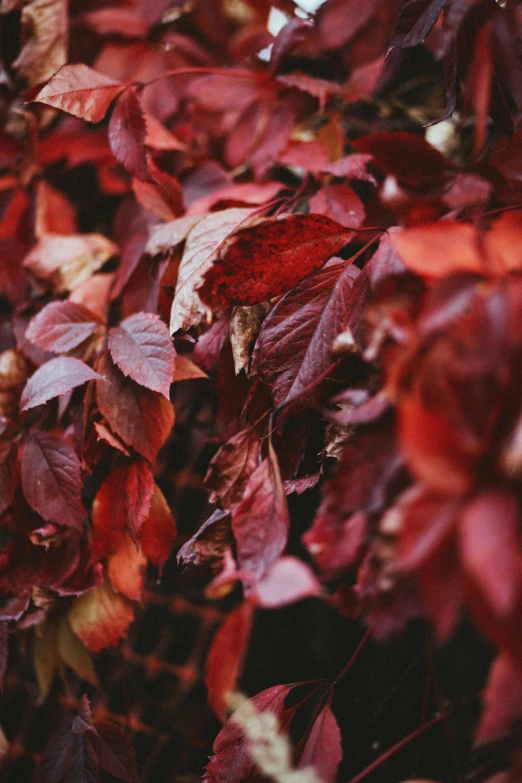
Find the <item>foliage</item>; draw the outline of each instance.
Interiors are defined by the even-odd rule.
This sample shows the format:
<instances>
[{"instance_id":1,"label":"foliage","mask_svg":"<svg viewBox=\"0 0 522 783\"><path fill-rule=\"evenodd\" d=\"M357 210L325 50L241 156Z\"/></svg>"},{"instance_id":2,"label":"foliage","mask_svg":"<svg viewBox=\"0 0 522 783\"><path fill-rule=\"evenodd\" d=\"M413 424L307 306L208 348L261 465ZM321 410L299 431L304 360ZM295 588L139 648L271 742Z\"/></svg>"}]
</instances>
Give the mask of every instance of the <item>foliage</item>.
<instances>
[{"instance_id":1,"label":"foliage","mask_svg":"<svg viewBox=\"0 0 522 783\"><path fill-rule=\"evenodd\" d=\"M171 385L197 381L217 397L216 450L203 483L215 510L193 535L177 541L178 561L206 574L205 595L230 609L209 648L205 678L210 704L225 725L217 737L204 780L316 779L333 783L350 740L339 729L334 695L360 650L336 680L275 686L254 696L244 715L227 720L231 693L238 687L256 615L309 597L333 604L345 617L362 619L375 639L387 639L420 617L431 622L437 644L447 643L465 611L495 651L479 723L468 732L487 751L504 741L504 753L483 779L503 769L506 783L520 778L522 698L522 408L522 256L520 3L516 0L326 0L314 15L301 12L292 0L78 3L62 0L1 0L0 166L0 463L1 561L0 674L9 673L8 636L31 648L42 700L69 668L95 689L99 681L91 654L119 644L134 620L150 565L160 574L174 548L176 525L162 490L169 482L161 455L175 424ZM40 781L96 781L105 774L130 782L138 778L129 737L113 723L93 720L85 695L71 724L51 740L40 761ZM295 513L295 497L309 497L314 519L307 528ZM275 37L267 30L275 5L285 22ZM268 716L267 735L255 735L258 714ZM443 712L422 724L421 732L447 717ZM294 746L278 736L274 715ZM271 741L281 765L270 760Z\"/></svg>"}]
</instances>

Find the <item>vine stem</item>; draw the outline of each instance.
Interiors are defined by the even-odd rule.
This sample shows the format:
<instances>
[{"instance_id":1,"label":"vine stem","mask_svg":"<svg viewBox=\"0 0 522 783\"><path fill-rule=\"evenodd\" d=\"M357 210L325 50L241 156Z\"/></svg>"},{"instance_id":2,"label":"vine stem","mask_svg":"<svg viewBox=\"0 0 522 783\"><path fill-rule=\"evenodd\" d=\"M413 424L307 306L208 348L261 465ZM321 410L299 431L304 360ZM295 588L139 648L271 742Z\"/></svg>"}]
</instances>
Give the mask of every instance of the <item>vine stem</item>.
<instances>
[{"instance_id":1,"label":"vine stem","mask_svg":"<svg viewBox=\"0 0 522 783\"><path fill-rule=\"evenodd\" d=\"M390 748L354 777L347 783L359 783L363 780L386 761L410 742L435 725L447 719L455 711L451 708L437 715L429 721L423 724L413 731Z\"/></svg>"}]
</instances>

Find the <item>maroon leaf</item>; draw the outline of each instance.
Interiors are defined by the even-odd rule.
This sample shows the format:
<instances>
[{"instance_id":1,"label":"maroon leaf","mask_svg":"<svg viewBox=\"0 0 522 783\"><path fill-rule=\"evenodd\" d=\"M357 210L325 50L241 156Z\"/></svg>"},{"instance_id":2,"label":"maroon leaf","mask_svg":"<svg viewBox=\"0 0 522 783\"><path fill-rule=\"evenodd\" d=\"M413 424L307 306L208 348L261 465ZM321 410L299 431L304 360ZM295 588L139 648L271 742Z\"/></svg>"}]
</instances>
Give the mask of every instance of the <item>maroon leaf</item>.
<instances>
[{"instance_id":1,"label":"maroon leaf","mask_svg":"<svg viewBox=\"0 0 522 783\"><path fill-rule=\"evenodd\" d=\"M56 301L48 304L31 320L25 334L26 338L43 349L57 353L66 353L79 345L95 331L100 321L85 306L69 301Z\"/></svg>"},{"instance_id":2,"label":"maroon leaf","mask_svg":"<svg viewBox=\"0 0 522 783\"><path fill-rule=\"evenodd\" d=\"M90 380L100 379L100 375L94 371L80 360L70 357L58 357L50 360L37 369L28 381L23 391L20 403L22 411L41 405L53 398L66 393Z\"/></svg>"},{"instance_id":3,"label":"maroon leaf","mask_svg":"<svg viewBox=\"0 0 522 783\"><path fill-rule=\"evenodd\" d=\"M0 622L0 689L4 688L3 687L3 681L5 673L7 667L8 657L8 635L7 624L4 622Z\"/></svg>"},{"instance_id":4,"label":"maroon leaf","mask_svg":"<svg viewBox=\"0 0 522 783\"><path fill-rule=\"evenodd\" d=\"M150 177L145 143L147 132L147 127L142 108L136 90L129 87L118 99L109 123L108 136L111 149L115 157L132 176L140 180L146 180Z\"/></svg>"},{"instance_id":5,"label":"maroon leaf","mask_svg":"<svg viewBox=\"0 0 522 783\"><path fill-rule=\"evenodd\" d=\"M223 256L216 261L206 274L200 293L202 299L215 309L223 309L235 304L252 305L284 293L310 274L323 266L325 262L347 242L352 232L326 217L312 214L297 214L278 220L267 220L253 227L240 230L233 237Z\"/></svg>"},{"instance_id":6,"label":"maroon leaf","mask_svg":"<svg viewBox=\"0 0 522 783\"><path fill-rule=\"evenodd\" d=\"M100 767L106 772L120 780L130 783L137 783L138 777L134 749L130 740L126 733L117 724L107 721L96 721L94 725L96 732L89 735L89 740L94 750Z\"/></svg>"},{"instance_id":7,"label":"maroon leaf","mask_svg":"<svg viewBox=\"0 0 522 783\"><path fill-rule=\"evenodd\" d=\"M109 107L118 94L124 89L125 85L102 74L82 63L77 64L67 64L63 66L54 74L46 85L39 91L34 100L94 123L99 122L103 119Z\"/></svg>"},{"instance_id":8,"label":"maroon leaf","mask_svg":"<svg viewBox=\"0 0 522 783\"><path fill-rule=\"evenodd\" d=\"M21 463L21 478L24 495L30 506L46 520L70 527L80 528L85 512L81 502L81 486L80 461L69 445L61 438L40 430L32 430L24 444Z\"/></svg>"},{"instance_id":9,"label":"maroon leaf","mask_svg":"<svg viewBox=\"0 0 522 783\"><path fill-rule=\"evenodd\" d=\"M168 436L174 422L174 410L170 403L162 394L145 388L123 374L113 363L108 353L102 356L98 368L104 379L96 382L96 398L100 410L110 424L112 430L122 438L126 445L131 446L154 464L158 452Z\"/></svg>"},{"instance_id":10,"label":"maroon leaf","mask_svg":"<svg viewBox=\"0 0 522 783\"><path fill-rule=\"evenodd\" d=\"M395 27L390 45L390 50L396 47L407 48L423 42L433 27L438 17L448 0L399 0Z\"/></svg>"},{"instance_id":11,"label":"maroon leaf","mask_svg":"<svg viewBox=\"0 0 522 783\"><path fill-rule=\"evenodd\" d=\"M237 546L237 555L240 567L260 579L264 577L285 548L288 533L289 521L286 499L280 476L276 455L270 445L269 455L252 474L246 487L242 502L232 511L232 527Z\"/></svg>"},{"instance_id":12,"label":"maroon leaf","mask_svg":"<svg viewBox=\"0 0 522 783\"><path fill-rule=\"evenodd\" d=\"M152 390L160 392L168 399L174 370L174 363L175 353L167 327L157 316L147 313L137 313L124 320L119 327L112 328L109 332L109 348L113 359L125 375L130 377L139 384Z\"/></svg>"},{"instance_id":13,"label":"maroon leaf","mask_svg":"<svg viewBox=\"0 0 522 783\"><path fill-rule=\"evenodd\" d=\"M284 60L300 43L306 39L307 35L312 27L311 20L294 17L280 30L276 37L272 50L270 60L270 70L272 74L277 73Z\"/></svg>"},{"instance_id":14,"label":"maroon leaf","mask_svg":"<svg viewBox=\"0 0 522 783\"><path fill-rule=\"evenodd\" d=\"M303 747L299 749L299 760L298 769L312 767L322 783L336 783L337 777L337 770L343 756L341 741L341 734L336 719L331 710L330 705L326 704L315 721Z\"/></svg>"},{"instance_id":15,"label":"maroon leaf","mask_svg":"<svg viewBox=\"0 0 522 783\"><path fill-rule=\"evenodd\" d=\"M215 504L219 503L224 509L229 510L240 502L245 488L251 475L258 465L260 452L260 443L254 428L241 431L222 446L210 462L205 481L205 488L210 493L209 501Z\"/></svg>"},{"instance_id":16,"label":"maroon leaf","mask_svg":"<svg viewBox=\"0 0 522 783\"><path fill-rule=\"evenodd\" d=\"M393 174L402 182L413 184L441 178L446 171L451 170L452 164L436 149L427 142L423 137L403 132L392 133L384 132L353 141L353 146L361 153L371 154L379 167L386 173Z\"/></svg>"},{"instance_id":17,"label":"maroon leaf","mask_svg":"<svg viewBox=\"0 0 522 783\"><path fill-rule=\"evenodd\" d=\"M206 768L206 773L202 783L247 783L257 783L258 777L255 766L249 752L249 743L241 726L235 723L232 716L223 727L215 740L213 748L214 754ZM250 700L253 706L260 712L266 712L279 716L283 713L285 701L292 687L287 685L279 685L267 689L256 695Z\"/></svg>"},{"instance_id":18,"label":"maroon leaf","mask_svg":"<svg viewBox=\"0 0 522 783\"><path fill-rule=\"evenodd\" d=\"M0 515L4 513L13 500L18 480L17 459L16 447L9 443L4 442L0 442Z\"/></svg>"},{"instance_id":19,"label":"maroon leaf","mask_svg":"<svg viewBox=\"0 0 522 783\"><path fill-rule=\"evenodd\" d=\"M285 296L265 319L255 347L252 363L252 371L258 374L271 389L276 405L280 405L298 395L325 372L333 363L330 352L333 341L342 330L343 320L346 314L346 305L353 283L359 273L358 268L341 263L332 263L304 280Z\"/></svg>"}]
</instances>

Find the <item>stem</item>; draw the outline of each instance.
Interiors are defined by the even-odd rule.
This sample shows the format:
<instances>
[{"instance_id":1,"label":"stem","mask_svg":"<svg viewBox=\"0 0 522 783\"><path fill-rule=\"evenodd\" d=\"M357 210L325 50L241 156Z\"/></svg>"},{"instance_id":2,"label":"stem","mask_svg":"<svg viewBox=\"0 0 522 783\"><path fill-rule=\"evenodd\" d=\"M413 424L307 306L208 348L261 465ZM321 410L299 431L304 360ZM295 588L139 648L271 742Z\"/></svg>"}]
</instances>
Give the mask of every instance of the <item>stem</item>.
<instances>
[{"instance_id":1,"label":"stem","mask_svg":"<svg viewBox=\"0 0 522 783\"><path fill-rule=\"evenodd\" d=\"M163 79L176 76L205 74L206 75L224 75L236 78L257 79L267 81L269 77L263 72L259 72L244 70L228 70L223 68L203 66L189 66L185 67L169 70L155 76L145 81L133 83L139 88L143 88Z\"/></svg>"},{"instance_id":2,"label":"stem","mask_svg":"<svg viewBox=\"0 0 522 783\"><path fill-rule=\"evenodd\" d=\"M367 629L364 635L356 649L347 663L343 669L340 673L332 682L329 687L327 692L331 691L346 675L350 670L357 660L371 634L371 630Z\"/></svg>"},{"instance_id":3,"label":"stem","mask_svg":"<svg viewBox=\"0 0 522 783\"><path fill-rule=\"evenodd\" d=\"M419 736L433 726L447 719L453 713L454 709L449 709L444 712L439 714L429 721L420 726L390 748L348 782L349 783L359 783L363 780L386 761L407 744Z\"/></svg>"}]
</instances>

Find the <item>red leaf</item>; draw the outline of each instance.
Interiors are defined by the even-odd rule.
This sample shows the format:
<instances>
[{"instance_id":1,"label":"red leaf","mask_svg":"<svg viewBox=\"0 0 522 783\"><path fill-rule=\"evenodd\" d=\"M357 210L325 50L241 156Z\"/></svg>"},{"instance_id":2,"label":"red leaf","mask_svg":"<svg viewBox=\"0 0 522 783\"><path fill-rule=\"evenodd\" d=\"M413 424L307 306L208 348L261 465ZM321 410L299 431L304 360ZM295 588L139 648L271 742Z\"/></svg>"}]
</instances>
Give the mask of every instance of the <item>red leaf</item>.
<instances>
[{"instance_id":1,"label":"red leaf","mask_svg":"<svg viewBox=\"0 0 522 783\"><path fill-rule=\"evenodd\" d=\"M252 474L245 489L242 502L232 511L232 528L237 544L237 556L241 569L250 572L260 579L264 577L285 548L288 534L289 520L285 494L281 480L276 455L270 445L269 455Z\"/></svg>"},{"instance_id":2,"label":"red leaf","mask_svg":"<svg viewBox=\"0 0 522 783\"><path fill-rule=\"evenodd\" d=\"M311 766L322 783L336 783L337 777L337 770L343 756L341 741L341 735L337 721L331 710L330 705L326 704L316 719L300 753L298 768L303 769Z\"/></svg>"},{"instance_id":3,"label":"red leaf","mask_svg":"<svg viewBox=\"0 0 522 783\"><path fill-rule=\"evenodd\" d=\"M495 611L500 615L507 615L513 610L520 595L522 576L519 559L519 538L518 529L520 508L512 496L498 492L490 492L480 495L469 503L462 514L460 526L460 548L463 564L471 577L479 586Z\"/></svg>"},{"instance_id":4,"label":"red leaf","mask_svg":"<svg viewBox=\"0 0 522 783\"><path fill-rule=\"evenodd\" d=\"M81 486L80 461L69 445L61 438L40 430L31 430L24 444L21 463L21 478L24 495L30 506L46 520L70 527L80 528L85 512L81 502Z\"/></svg>"},{"instance_id":5,"label":"red leaf","mask_svg":"<svg viewBox=\"0 0 522 783\"><path fill-rule=\"evenodd\" d=\"M390 50L396 47L405 48L415 46L423 42L433 27L441 11L447 3L447 0L399 0L395 27L390 45Z\"/></svg>"},{"instance_id":6,"label":"red leaf","mask_svg":"<svg viewBox=\"0 0 522 783\"><path fill-rule=\"evenodd\" d=\"M166 500L159 487L154 483L149 512L138 531L137 539L146 557L161 571L171 552L176 534L176 527L173 517Z\"/></svg>"},{"instance_id":7,"label":"red leaf","mask_svg":"<svg viewBox=\"0 0 522 783\"><path fill-rule=\"evenodd\" d=\"M158 316L148 313L138 313L122 321L119 327L112 328L109 332L108 344L113 359L126 376L131 378L141 385L152 390L160 392L169 400L170 386L173 377L175 352L167 328Z\"/></svg>"},{"instance_id":8,"label":"red leaf","mask_svg":"<svg viewBox=\"0 0 522 783\"><path fill-rule=\"evenodd\" d=\"M333 341L342 330L348 295L359 272L357 268L343 263L329 265L304 280L281 299L264 321L255 348L252 361L252 370L259 375L270 388L276 405L280 405L297 396L317 379L332 365L331 348Z\"/></svg>"},{"instance_id":9,"label":"red leaf","mask_svg":"<svg viewBox=\"0 0 522 783\"><path fill-rule=\"evenodd\" d=\"M402 494L394 507L401 516L402 520L399 547L400 564L405 569L413 569L417 568L438 549L452 534L456 525L460 504L456 501L444 495L429 491L421 485L416 485Z\"/></svg>"},{"instance_id":10,"label":"red leaf","mask_svg":"<svg viewBox=\"0 0 522 783\"><path fill-rule=\"evenodd\" d=\"M135 88L128 88L119 98L110 119L108 133L109 143L114 156L132 176L140 180L146 180L150 177L145 143L147 132L147 127L142 108Z\"/></svg>"},{"instance_id":11,"label":"red leaf","mask_svg":"<svg viewBox=\"0 0 522 783\"><path fill-rule=\"evenodd\" d=\"M179 269L171 315L170 330L172 334L181 329L185 331L192 326L198 325L208 314L208 309L202 301L197 290L203 279L203 275L211 266L212 260L222 247L226 239L242 225L251 219L253 209L232 208L221 212L212 213L202 218L197 218L198 222L189 232ZM188 217L180 220L189 220Z\"/></svg>"},{"instance_id":12,"label":"red leaf","mask_svg":"<svg viewBox=\"0 0 522 783\"><path fill-rule=\"evenodd\" d=\"M202 299L215 309L224 309L234 304L252 305L284 293L313 272L322 267L327 260L345 244L351 235L344 227L324 216L309 214L295 214L279 220L267 220L253 227L240 230L232 238L222 257L216 260L205 276L200 292Z\"/></svg>"},{"instance_id":13,"label":"red leaf","mask_svg":"<svg viewBox=\"0 0 522 783\"><path fill-rule=\"evenodd\" d=\"M249 743L241 726L236 724L233 715L223 727L216 738L213 747L214 754L206 768L206 773L202 783L257 783L256 767L249 753ZM284 708L284 704L292 686L284 685L279 685L266 689L249 700L258 711L265 712L280 716Z\"/></svg>"},{"instance_id":14,"label":"red leaf","mask_svg":"<svg viewBox=\"0 0 522 783\"><path fill-rule=\"evenodd\" d=\"M328 0L319 9L317 16L318 31L321 45L327 49L335 49L350 41L357 33L363 27L371 20L382 0Z\"/></svg>"},{"instance_id":15,"label":"red leaf","mask_svg":"<svg viewBox=\"0 0 522 783\"><path fill-rule=\"evenodd\" d=\"M148 212L161 220L171 221L183 212L183 205L181 188L178 181L174 178L157 171L154 175L155 182L143 182L137 179L133 179L132 185L132 189L138 203Z\"/></svg>"},{"instance_id":16,"label":"red leaf","mask_svg":"<svg viewBox=\"0 0 522 783\"><path fill-rule=\"evenodd\" d=\"M221 447L211 461L204 481L205 487L209 495L209 503L219 504L228 511L240 502L250 477L258 465L260 454L260 442L254 429L241 430Z\"/></svg>"},{"instance_id":17,"label":"red leaf","mask_svg":"<svg viewBox=\"0 0 522 783\"><path fill-rule=\"evenodd\" d=\"M143 592L147 563L147 559L140 547L132 539L128 533L123 533L117 548L107 559L107 576L114 590L132 600L141 601Z\"/></svg>"},{"instance_id":18,"label":"red leaf","mask_svg":"<svg viewBox=\"0 0 522 783\"><path fill-rule=\"evenodd\" d=\"M301 168L311 173L317 178L328 163L329 159L329 151L326 145L317 140L307 142L291 141L287 147L278 158L278 162L286 166ZM317 210L311 208L312 212Z\"/></svg>"},{"instance_id":19,"label":"red leaf","mask_svg":"<svg viewBox=\"0 0 522 783\"><path fill-rule=\"evenodd\" d=\"M43 349L57 353L66 353L79 345L91 335L97 328L99 321L88 309L81 305L70 301L56 301L48 304L31 320L25 334L26 338Z\"/></svg>"},{"instance_id":20,"label":"red leaf","mask_svg":"<svg viewBox=\"0 0 522 783\"><path fill-rule=\"evenodd\" d=\"M118 94L124 89L125 85L102 74L82 63L77 64L67 64L63 66L54 74L46 85L39 91L34 100L94 123L101 121L104 117L109 107Z\"/></svg>"},{"instance_id":21,"label":"red leaf","mask_svg":"<svg viewBox=\"0 0 522 783\"><path fill-rule=\"evenodd\" d=\"M38 183L35 210L35 235L39 239L49 233L70 235L78 231L75 209L65 196L43 180Z\"/></svg>"},{"instance_id":22,"label":"red leaf","mask_svg":"<svg viewBox=\"0 0 522 783\"><path fill-rule=\"evenodd\" d=\"M88 649L95 653L109 646L115 646L126 633L128 628L134 617L134 608L132 602L123 596L116 594L107 581L102 586L89 591L74 600L69 611L68 618L72 629L82 641Z\"/></svg>"},{"instance_id":23,"label":"red leaf","mask_svg":"<svg viewBox=\"0 0 522 783\"><path fill-rule=\"evenodd\" d=\"M326 103L329 98L341 92L341 87L337 83L323 79L316 78L302 72L296 71L277 76L277 81L287 87L294 88L307 93L319 101L319 107L322 112Z\"/></svg>"},{"instance_id":24,"label":"red leaf","mask_svg":"<svg viewBox=\"0 0 522 783\"><path fill-rule=\"evenodd\" d=\"M44 404L49 400L70 391L90 380L99 379L100 376L80 360L70 357L61 356L50 360L37 369L28 381L23 391L20 402L22 411Z\"/></svg>"},{"instance_id":25,"label":"red leaf","mask_svg":"<svg viewBox=\"0 0 522 783\"><path fill-rule=\"evenodd\" d=\"M402 259L408 269L420 275L431 277L442 277L458 271L467 271L481 274L487 271L485 260L480 251L474 227L468 224L446 221L390 233L390 242Z\"/></svg>"},{"instance_id":26,"label":"red leaf","mask_svg":"<svg viewBox=\"0 0 522 783\"><path fill-rule=\"evenodd\" d=\"M145 460L139 458L115 468L99 488L94 500L92 511L93 533L93 549L97 558L101 558L112 552L118 547L124 529L128 530L134 538L139 537L142 525L149 515L154 484L151 472Z\"/></svg>"},{"instance_id":27,"label":"red leaf","mask_svg":"<svg viewBox=\"0 0 522 783\"><path fill-rule=\"evenodd\" d=\"M397 454L395 442L390 433L384 426L375 426L358 431L347 443L333 478L324 486L323 500L317 512L313 525L303 538L304 542L322 570L335 571L351 566L359 554L366 535L367 525L366 515L382 511L386 498L387 484L396 477L403 463Z\"/></svg>"},{"instance_id":28,"label":"red leaf","mask_svg":"<svg viewBox=\"0 0 522 783\"><path fill-rule=\"evenodd\" d=\"M245 601L229 613L215 635L209 653L205 673L205 683L207 688L209 703L220 720L226 721L229 694L236 689L237 679L240 673L247 649L248 642L253 621L253 606L249 601Z\"/></svg>"},{"instance_id":29,"label":"red leaf","mask_svg":"<svg viewBox=\"0 0 522 783\"><path fill-rule=\"evenodd\" d=\"M0 442L0 515L4 513L11 504L13 500L18 480L17 457L16 447L12 444L4 442Z\"/></svg>"},{"instance_id":30,"label":"red leaf","mask_svg":"<svg viewBox=\"0 0 522 783\"><path fill-rule=\"evenodd\" d=\"M174 411L172 405L162 394L145 388L124 375L114 364L108 354L103 354L98 369L105 380L96 381L96 397L99 409L109 423L112 430L122 438L126 445L131 446L154 464L158 452L168 436L174 423Z\"/></svg>"},{"instance_id":31,"label":"red leaf","mask_svg":"<svg viewBox=\"0 0 522 783\"><path fill-rule=\"evenodd\" d=\"M476 740L480 743L492 741L507 734L514 724L520 721L522 714L522 669L518 666L507 656L502 654L497 656L491 667L484 697L484 711L477 732Z\"/></svg>"}]
</instances>

